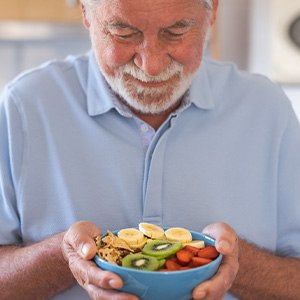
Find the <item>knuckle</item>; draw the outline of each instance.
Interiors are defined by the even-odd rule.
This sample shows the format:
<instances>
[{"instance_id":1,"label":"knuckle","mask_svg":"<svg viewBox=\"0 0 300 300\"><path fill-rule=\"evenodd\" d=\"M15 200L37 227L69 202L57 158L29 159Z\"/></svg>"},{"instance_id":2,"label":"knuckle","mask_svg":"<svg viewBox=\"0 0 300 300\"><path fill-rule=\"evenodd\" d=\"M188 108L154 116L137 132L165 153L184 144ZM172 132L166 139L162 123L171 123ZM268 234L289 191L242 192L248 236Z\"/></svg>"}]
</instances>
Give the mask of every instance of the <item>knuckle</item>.
<instances>
[{"instance_id":1,"label":"knuckle","mask_svg":"<svg viewBox=\"0 0 300 300\"><path fill-rule=\"evenodd\" d=\"M72 270L73 275L77 281L82 287L86 288L90 283L90 281L89 268L82 268L80 264L77 264L79 263L75 261L71 261L69 265L71 272Z\"/></svg>"},{"instance_id":2,"label":"knuckle","mask_svg":"<svg viewBox=\"0 0 300 300\"><path fill-rule=\"evenodd\" d=\"M235 279L237 275L239 270L239 265L238 263L234 271L234 274L233 275Z\"/></svg>"},{"instance_id":3,"label":"knuckle","mask_svg":"<svg viewBox=\"0 0 300 300\"><path fill-rule=\"evenodd\" d=\"M108 282L109 282L110 277L108 277L109 273L110 272L104 271L103 272L102 270L101 275L98 279L99 286L103 288L110 288L110 286Z\"/></svg>"},{"instance_id":4,"label":"knuckle","mask_svg":"<svg viewBox=\"0 0 300 300\"><path fill-rule=\"evenodd\" d=\"M82 275L85 282L85 285L90 285L94 286L94 285L97 281L97 286L100 287L102 287L101 280L102 276L95 276L97 275L93 267L88 267L84 269Z\"/></svg>"},{"instance_id":5,"label":"knuckle","mask_svg":"<svg viewBox=\"0 0 300 300\"><path fill-rule=\"evenodd\" d=\"M100 300L105 299L101 291L101 289L96 289L96 288L92 286L88 286L87 285L86 290L88 293L90 298L94 300Z\"/></svg>"},{"instance_id":6,"label":"knuckle","mask_svg":"<svg viewBox=\"0 0 300 300\"><path fill-rule=\"evenodd\" d=\"M88 287L90 283L89 277L87 272L89 271L81 271L76 278L77 282L83 287L85 288L89 288Z\"/></svg>"},{"instance_id":7,"label":"knuckle","mask_svg":"<svg viewBox=\"0 0 300 300\"><path fill-rule=\"evenodd\" d=\"M225 292L229 290L232 286L233 282L233 280L225 279L224 278L223 284L224 290Z\"/></svg>"},{"instance_id":8,"label":"knuckle","mask_svg":"<svg viewBox=\"0 0 300 300\"><path fill-rule=\"evenodd\" d=\"M228 263L229 269L228 268L229 272L230 277L235 278L238 272L239 268L239 264L237 260L233 260L235 261L232 261Z\"/></svg>"}]
</instances>

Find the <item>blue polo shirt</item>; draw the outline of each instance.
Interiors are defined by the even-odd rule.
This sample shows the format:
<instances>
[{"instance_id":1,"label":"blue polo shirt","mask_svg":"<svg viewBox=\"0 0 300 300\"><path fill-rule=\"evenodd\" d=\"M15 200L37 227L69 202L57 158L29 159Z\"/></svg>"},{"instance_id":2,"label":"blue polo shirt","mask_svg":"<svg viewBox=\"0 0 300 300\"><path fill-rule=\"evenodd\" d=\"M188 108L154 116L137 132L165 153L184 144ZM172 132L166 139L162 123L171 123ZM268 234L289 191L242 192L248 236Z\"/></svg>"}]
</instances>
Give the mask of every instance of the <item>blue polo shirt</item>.
<instances>
[{"instance_id":1,"label":"blue polo shirt","mask_svg":"<svg viewBox=\"0 0 300 300\"><path fill-rule=\"evenodd\" d=\"M64 61L53 61L21 75L8 85L2 95L0 116L0 244L33 243L65 230L73 223L79 220L88 220L97 224L103 231L134 226L143 221L166 226L182 226L192 230L201 231L207 224L221 221L229 223L239 235L277 254L300 256L300 127L289 101L280 89L268 80L259 75L249 75L236 69L234 65L204 59L197 75L179 110L171 114L162 126L156 132L121 106L101 75L92 52L78 57L69 57ZM56 299L89 299L84 291L77 286L59 295ZM230 294L226 299L234 299Z\"/></svg>"}]
</instances>

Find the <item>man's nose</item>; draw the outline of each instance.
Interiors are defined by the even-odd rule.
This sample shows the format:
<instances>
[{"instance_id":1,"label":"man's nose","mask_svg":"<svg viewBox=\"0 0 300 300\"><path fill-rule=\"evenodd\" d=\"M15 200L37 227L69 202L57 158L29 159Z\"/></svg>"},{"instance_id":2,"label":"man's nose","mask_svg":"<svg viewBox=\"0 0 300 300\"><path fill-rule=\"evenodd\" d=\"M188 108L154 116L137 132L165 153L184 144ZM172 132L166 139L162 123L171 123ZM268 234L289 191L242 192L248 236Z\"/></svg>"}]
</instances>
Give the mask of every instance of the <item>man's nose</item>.
<instances>
[{"instance_id":1,"label":"man's nose","mask_svg":"<svg viewBox=\"0 0 300 300\"><path fill-rule=\"evenodd\" d=\"M167 49L163 44L163 42L159 41L158 38L150 38L145 40L139 45L137 46L134 58L134 62L138 68L139 68L146 74L150 76L157 76L169 66L171 61L171 57L168 53Z\"/></svg>"}]
</instances>

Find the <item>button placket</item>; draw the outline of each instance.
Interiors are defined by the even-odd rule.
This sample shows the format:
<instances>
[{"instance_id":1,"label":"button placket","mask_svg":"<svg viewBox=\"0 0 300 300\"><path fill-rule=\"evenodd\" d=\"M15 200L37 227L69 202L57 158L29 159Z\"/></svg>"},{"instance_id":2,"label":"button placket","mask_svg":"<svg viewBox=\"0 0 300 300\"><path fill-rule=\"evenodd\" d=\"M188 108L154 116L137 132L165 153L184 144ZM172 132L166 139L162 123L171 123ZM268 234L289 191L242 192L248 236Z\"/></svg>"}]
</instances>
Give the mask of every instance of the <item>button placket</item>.
<instances>
[{"instance_id":1,"label":"button placket","mask_svg":"<svg viewBox=\"0 0 300 300\"><path fill-rule=\"evenodd\" d=\"M163 181L165 152L168 138L169 128L170 123L168 121L156 134L150 145L146 154L145 163L144 178L143 197L144 201L143 216L143 220L146 222L152 222L156 224L162 224L163 208L162 201Z\"/></svg>"}]
</instances>

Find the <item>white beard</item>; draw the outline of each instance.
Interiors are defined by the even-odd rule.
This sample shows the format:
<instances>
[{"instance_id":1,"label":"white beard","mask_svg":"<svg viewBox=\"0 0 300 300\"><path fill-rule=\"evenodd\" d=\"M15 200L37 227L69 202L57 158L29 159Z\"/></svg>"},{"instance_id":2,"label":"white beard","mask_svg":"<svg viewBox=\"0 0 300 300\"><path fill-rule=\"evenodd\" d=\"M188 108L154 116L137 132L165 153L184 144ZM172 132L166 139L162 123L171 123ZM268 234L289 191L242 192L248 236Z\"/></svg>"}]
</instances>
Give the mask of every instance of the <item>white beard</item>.
<instances>
[{"instance_id":1,"label":"white beard","mask_svg":"<svg viewBox=\"0 0 300 300\"><path fill-rule=\"evenodd\" d=\"M167 111L178 104L184 94L190 86L196 72L185 75L183 73L183 66L173 60L170 65L160 74L156 76L148 76L132 62L122 66L118 70L117 75L113 76L106 74L102 69L102 73L110 86L115 93L118 94L127 105L134 110L146 114L158 114ZM164 85L156 87L147 87L140 84L137 80L144 82L161 82L168 81Z\"/></svg>"}]
</instances>

